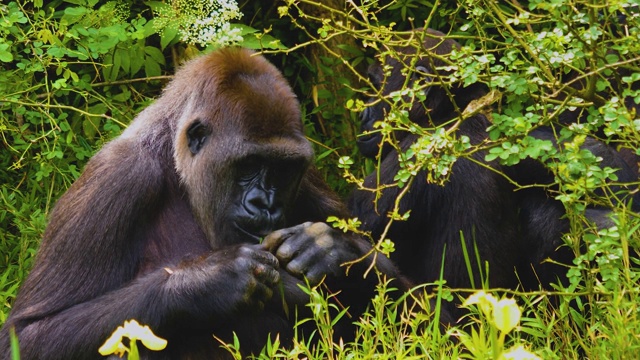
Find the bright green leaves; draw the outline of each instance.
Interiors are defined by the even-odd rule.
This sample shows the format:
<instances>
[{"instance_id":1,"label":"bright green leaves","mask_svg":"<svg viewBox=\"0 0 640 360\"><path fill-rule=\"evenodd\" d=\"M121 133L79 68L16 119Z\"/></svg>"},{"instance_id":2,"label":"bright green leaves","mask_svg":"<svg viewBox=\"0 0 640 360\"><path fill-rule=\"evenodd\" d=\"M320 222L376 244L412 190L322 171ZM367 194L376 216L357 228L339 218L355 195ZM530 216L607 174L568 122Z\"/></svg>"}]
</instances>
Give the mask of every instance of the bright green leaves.
<instances>
[{"instance_id":1,"label":"bright green leaves","mask_svg":"<svg viewBox=\"0 0 640 360\"><path fill-rule=\"evenodd\" d=\"M498 146L491 148L485 158L486 161L492 161L499 159L501 164L514 165L527 158L536 159L546 159L555 154L556 150L551 141L539 139L529 136L527 136L519 140L517 140L513 143L509 141L504 141Z\"/></svg>"},{"instance_id":2,"label":"bright green leaves","mask_svg":"<svg viewBox=\"0 0 640 360\"><path fill-rule=\"evenodd\" d=\"M418 173L424 170L426 174L426 181L433 183L444 184L451 173L451 169L458 157L464 156L468 156L467 152L471 149L470 139L466 136L460 136L459 138L453 133L443 128L436 128L433 132L425 131L405 153L400 155L400 169L393 180L398 181L398 186L402 188L410 181L418 175Z\"/></svg>"},{"instance_id":3,"label":"bright green leaves","mask_svg":"<svg viewBox=\"0 0 640 360\"><path fill-rule=\"evenodd\" d=\"M528 112L522 113L513 108L504 109L504 114L494 113L492 115L493 124L488 128L490 140L498 140L501 136L511 137L525 134L534 127L542 122L542 116L534 112Z\"/></svg>"},{"instance_id":4,"label":"bright green leaves","mask_svg":"<svg viewBox=\"0 0 640 360\"><path fill-rule=\"evenodd\" d=\"M10 51L10 45L8 44L0 44L0 61L5 62L9 62L13 61L13 56L11 52Z\"/></svg>"},{"instance_id":5,"label":"bright green leaves","mask_svg":"<svg viewBox=\"0 0 640 360\"><path fill-rule=\"evenodd\" d=\"M76 23L80 21L89 11L86 7L69 7L64 10L64 14L60 21L60 25L65 26L71 25Z\"/></svg>"},{"instance_id":6,"label":"bright green leaves","mask_svg":"<svg viewBox=\"0 0 640 360\"><path fill-rule=\"evenodd\" d=\"M252 49L286 49L286 46L283 45L280 40L268 34L269 29L264 32L259 32L258 30L246 25L240 24L231 24L231 29L239 29L239 35L243 38L239 45L240 46Z\"/></svg>"},{"instance_id":7,"label":"bright green leaves","mask_svg":"<svg viewBox=\"0 0 640 360\"><path fill-rule=\"evenodd\" d=\"M16 2L11 2L7 5L6 10L2 8L0 23L0 28L9 28L18 24L26 24L28 21L28 19L21 9L18 6Z\"/></svg>"},{"instance_id":8,"label":"bright green leaves","mask_svg":"<svg viewBox=\"0 0 640 360\"><path fill-rule=\"evenodd\" d=\"M160 33L161 41L160 43L163 50L171 43L178 38L179 33L179 29L176 27L167 27Z\"/></svg>"},{"instance_id":9,"label":"bright green leaves","mask_svg":"<svg viewBox=\"0 0 640 360\"><path fill-rule=\"evenodd\" d=\"M161 75L161 70L160 65L165 63L164 56L159 49L149 46L144 47L145 58L144 63L145 71L145 75L148 77L158 76Z\"/></svg>"},{"instance_id":10,"label":"bright green leaves","mask_svg":"<svg viewBox=\"0 0 640 360\"><path fill-rule=\"evenodd\" d=\"M12 34L19 32L20 25L27 23L28 19L16 3L12 2L5 7L0 5L0 62L9 63L14 60L14 55L12 52L13 38Z\"/></svg>"},{"instance_id":11,"label":"bright green leaves","mask_svg":"<svg viewBox=\"0 0 640 360\"><path fill-rule=\"evenodd\" d=\"M137 82L134 93L128 82L136 83L137 77L162 75L167 62L161 50L156 47L158 39L150 39L155 33L144 16L150 11L132 15L130 11L139 11L143 8L129 7L120 2L100 2L93 0L67 0L48 4L41 10L42 4L20 1L7 2L0 5L0 105L0 127L3 135L2 142L8 150L3 160L8 171L2 183L40 189L32 194L43 200L51 201L58 189L65 188L78 176L78 171L101 144L122 130L133 116L159 91L159 83ZM114 85L119 80L123 85Z\"/></svg>"}]
</instances>

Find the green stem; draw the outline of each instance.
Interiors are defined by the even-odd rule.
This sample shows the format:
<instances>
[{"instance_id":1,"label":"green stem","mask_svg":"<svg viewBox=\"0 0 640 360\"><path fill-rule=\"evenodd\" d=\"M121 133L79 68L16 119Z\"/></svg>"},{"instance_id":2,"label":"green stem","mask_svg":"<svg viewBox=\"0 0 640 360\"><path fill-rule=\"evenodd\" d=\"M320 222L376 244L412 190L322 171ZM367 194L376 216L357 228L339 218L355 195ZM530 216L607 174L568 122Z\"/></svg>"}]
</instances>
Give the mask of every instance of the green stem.
<instances>
[{"instance_id":1,"label":"green stem","mask_svg":"<svg viewBox=\"0 0 640 360\"><path fill-rule=\"evenodd\" d=\"M140 359L139 352L137 348L137 343L135 339L130 339L130 346L129 353L127 359L130 360L138 360Z\"/></svg>"}]
</instances>

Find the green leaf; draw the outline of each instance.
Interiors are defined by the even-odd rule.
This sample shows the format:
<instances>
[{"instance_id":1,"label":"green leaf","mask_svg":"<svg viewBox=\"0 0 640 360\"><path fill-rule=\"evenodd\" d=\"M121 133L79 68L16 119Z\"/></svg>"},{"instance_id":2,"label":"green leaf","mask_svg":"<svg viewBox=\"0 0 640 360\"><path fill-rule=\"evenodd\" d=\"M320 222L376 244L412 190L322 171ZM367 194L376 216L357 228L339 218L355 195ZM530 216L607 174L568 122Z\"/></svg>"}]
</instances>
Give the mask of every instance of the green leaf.
<instances>
[{"instance_id":1,"label":"green leaf","mask_svg":"<svg viewBox=\"0 0 640 360\"><path fill-rule=\"evenodd\" d=\"M146 56L144 63L145 75L148 77L152 77L161 75L161 69L159 65L152 57L148 56L147 58Z\"/></svg>"},{"instance_id":2,"label":"green leaf","mask_svg":"<svg viewBox=\"0 0 640 360\"><path fill-rule=\"evenodd\" d=\"M86 138L90 140L93 140L98 132L98 127L100 124L100 119L96 117L87 117L85 121L84 121L82 125L83 129L83 132Z\"/></svg>"},{"instance_id":3,"label":"green leaf","mask_svg":"<svg viewBox=\"0 0 640 360\"><path fill-rule=\"evenodd\" d=\"M120 102L124 102L128 101L131 97L131 93L125 86L121 86L121 88L122 92L118 94L112 96L112 98L116 101Z\"/></svg>"},{"instance_id":4,"label":"green leaf","mask_svg":"<svg viewBox=\"0 0 640 360\"><path fill-rule=\"evenodd\" d=\"M143 50L144 41L140 41L137 46L132 47L129 49L130 69L130 75L135 75L142 67L144 63L144 56L141 56L141 53Z\"/></svg>"},{"instance_id":5,"label":"green leaf","mask_svg":"<svg viewBox=\"0 0 640 360\"><path fill-rule=\"evenodd\" d=\"M114 81L117 79L119 71L121 67L121 57L118 51L117 50L114 54L113 59L113 67L111 71L109 81Z\"/></svg>"},{"instance_id":6,"label":"green leaf","mask_svg":"<svg viewBox=\"0 0 640 360\"><path fill-rule=\"evenodd\" d=\"M113 56L112 54L108 54L104 57L103 64L103 70L102 70L105 81L107 81L111 78L111 74L113 66Z\"/></svg>"},{"instance_id":7,"label":"green leaf","mask_svg":"<svg viewBox=\"0 0 640 360\"><path fill-rule=\"evenodd\" d=\"M334 149L330 149L321 153L317 156L316 157L316 161L318 161L325 158L334 152Z\"/></svg>"},{"instance_id":8,"label":"green leaf","mask_svg":"<svg viewBox=\"0 0 640 360\"><path fill-rule=\"evenodd\" d=\"M170 27L170 26L165 28L162 32L161 37L161 47L163 50L176 38L178 34L178 30L177 27Z\"/></svg>"},{"instance_id":9,"label":"green leaf","mask_svg":"<svg viewBox=\"0 0 640 360\"><path fill-rule=\"evenodd\" d=\"M11 356L12 360L19 360L20 358L20 348L18 338L15 333L15 331L13 327L10 330L10 334L11 352Z\"/></svg>"},{"instance_id":10,"label":"green leaf","mask_svg":"<svg viewBox=\"0 0 640 360\"><path fill-rule=\"evenodd\" d=\"M69 7L64 10L64 14L61 20L61 24L71 25L81 20L83 16L87 13L88 9L84 7Z\"/></svg>"},{"instance_id":11,"label":"green leaf","mask_svg":"<svg viewBox=\"0 0 640 360\"><path fill-rule=\"evenodd\" d=\"M9 46L8 44L0 44L0 61L5 62L9 62L13 61L13 56L11 52L9 50L8 52Z\"/></svg>"},{"instance_id":12,"label":"green leaf","mask_svg":"<svg viewBox=\"0 0 640 360\"><path fill-rule=\"evenodd\" d=\"M160 50L158 48L150 46L146 46L145 49L145 53L151 57L156 63L161 64L165 64L165 60L164 56Z\"/></svg>"},{"instance_id":13,"label":"green leaf","mask_svg":"<svg viewBox=\"0 0 640 360\"><path fill-rule=\"evenodd\" d=\"M114 56L120 59L120 66L122 70L126 73L129 73L131 65L130 57L128 52L123 49L119 48L117 48Z\"/></svg>"},{"instance_id":14,"label":"green leaf","mask_svg":"<svg viewBox=\"0 0 640 360\"><path fill-rule=\"evenodd\" d=\"M68 69L65 69L63 75L65 79L68 79L70 77L74 82L78 82L79 80L79 79L78 75L74 72Z\"/></svg>"},{"instance_id":15,"label":"green leaf","mask_svg":"<svg viewBox=\"0 0 640 360\"><path fill-rule=\"evenodd\" d=\"M259 49L287 49L287 47L282 44L279 39L277 39L269 35L263 35L259 38L254 34L250 34L243 37L243 41L240 42L239 45L240 46L256 50Z\"/></svg>"},{"instance_id":16,"label":"green leaf","mask_svg":"<svg viewBox=\"0 0 640 360\"><path fill-rule=\"evenodd\" d=\"M149 1L145 2L145 4L154 11L160 11L160 12L164 10L171 9L171 6L161 1Z\"/></svg>"},{"instance_id":17,"label":"green leaf","mask_svg":"<svg viewBox=\"0 0 640 360\"><path fill-rule=\"evenodd\" d=\"M258 32L258 30L250 26L242 24L230 24L230 28L233 29L240 29L240 35L243 36L254 33Z\"/></svg>"},{"instance_id":18,"label":"green leaf","mask_svg":"<svg viewBox=\"0 0 640 360\"><path fill-rule=\"evenodd\" d=\"M259 49L287 49L287 47L282 44L279 39L265 33L261 33L256 29L252 27L246 25L240 24L231 24L231 29L240 29L240 34L243 39L238 45L244 47L256 50Z\"/></svg>"},{"instance_id":19,"label":"green leaf","mask_svg":"<svg viewBox=\"0 0 640 360\"><path fill-rule=\"evenodd\" d=\"M156 19L150 19L144 26L144 37L148 37L158 32L158 30L155 25L156 21Z\"/></svg>"},{"instance_id":20,"label":"green leaf","mask_svg":"<svg viewBox=\"0 0 640 360\"><path fill-rule=\"evenodd\" d=\"M48 49L47 50L47 54L55 58L59 59L64 58L64 57L67 53L67 49L65 47L53 46Z\"/></svg>"},{"instance_id":21,"label":"green leaf","mask_svg":"<svg viewBox=\"0 0 640 360\"><path fill-rule=\"evenodd\" d=\"M498 154L495 153L491 154L492 153L485 155L485 161L490 162L498 158Z\"/></svg>"}]
</instances>

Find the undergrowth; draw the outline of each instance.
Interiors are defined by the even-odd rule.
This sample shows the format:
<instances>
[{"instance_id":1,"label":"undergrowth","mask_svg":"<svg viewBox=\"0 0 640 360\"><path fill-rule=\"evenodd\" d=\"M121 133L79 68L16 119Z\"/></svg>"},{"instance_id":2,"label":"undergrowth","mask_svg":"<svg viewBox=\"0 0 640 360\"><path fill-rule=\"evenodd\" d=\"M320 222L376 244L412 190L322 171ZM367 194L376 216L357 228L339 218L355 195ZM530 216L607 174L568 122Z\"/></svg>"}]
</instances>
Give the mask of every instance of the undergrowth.
<instances>
[{"instance_id":1,"label":"undergrowth","mask_svg":"<svg viewBox=\"0 0 640 360\"><path fill-rule=\"evenodd\" d=\"M555 177L556 198L562 202L573 227L565 236L565 244L574 251L575 261L565 265L569 282L550 291L521 292L516 289L448 289L444 280L400 297L382 284L367 313L355 321L358 329L356 342L343 342L333 337L330 299L319 288L307 289L315 316L317 331L308 338L297 338L292 348L282 348L275 333L259 358L302 358L357 359L361 358L582 359L629 359L640 353L639 279L640 219L625 203L618 203L607 184L617 182L612 169L599 167L599 159L580 147L586 136L594 137L616 149L638 155L640 140L640 5L634 0L595 1L575 0L511 2L471 1L446 2L421 0L342 2L340 8L311 0L241 3L245 16L234 27L234 34L244 36L241 45L263 50L283 70L303 102L306 128L318 151L318 163L334 188L344 192L362 183L362 177L375 169L375 162L362 160L354 151L354 131L357 114L367 106L361 98L379 96L363 73L376 54L398 57L392 47L407 44L408 31L421 26L439 29L463 45L450 59L452 76L443 83L485 84L492 92L468 112L461 112L458 122L480 110L492 119L489 141L473 147L444 128L424 128L406 123L406 97L419 96L420 89L409 89L379 101L389 101L396 116L379 129L394 147L392 131L410 131L421 136L415 152L440 144L427 158L412 157L397 178L400 187L413 179L417 169L435 169L428 180L445 185L447 171L457 159L485 150L488 158L510 166L526 158L543 159ZM78 176L85 162L100 146L120 133L140 110L149 104L182 61L210 49L190 42L180 32L184 22L157 22L173 3L85 0L28 1L21 0L0 4L0 254L0 324L5 321L20 284L31 267L51 206ZM443 302L456 301L468 311L458 323L446 329L433 320ZM596 229L586 225L585 210L592 205L612 206L612 226ZM556 127L558 139L567 145L560 151L528 136L529 132L542 125ZM393 251L392 240L373 239L378 251ZM559 120L570 109L579 120L567 125ZM340 95L322 87L337 78ZM242 343L220 345L237 355ZM334 46L333 40L351 38L349 45ZM638 192L638 182L625 185L628 192ZM194 9L177 17L197 16ZM338 96L352 96L342 103Z\"/></svg>"}]
</instances>

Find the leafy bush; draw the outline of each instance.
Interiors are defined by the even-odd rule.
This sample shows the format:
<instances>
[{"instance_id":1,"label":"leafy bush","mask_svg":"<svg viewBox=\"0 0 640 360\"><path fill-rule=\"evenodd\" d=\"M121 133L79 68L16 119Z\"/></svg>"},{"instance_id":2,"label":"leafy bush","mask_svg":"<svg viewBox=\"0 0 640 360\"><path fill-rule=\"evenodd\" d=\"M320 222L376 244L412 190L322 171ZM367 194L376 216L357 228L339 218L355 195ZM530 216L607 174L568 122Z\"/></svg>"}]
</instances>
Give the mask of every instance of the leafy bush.
<instances>
[{"instance_id":1,"label":"leafy bush","mask_svg":"<svg viewBox=\"0 0 640 360\"><path fill-rule=\"evenodd\" d=\"M462 109L457 122L480 110L491 118L490 140L477 146L455 136L450 127L423 128L407 122L405 98L421 96L422 88L406 88L386 99L393 107L381 130L388 142L396 146L390 132L400 129L420 134L420 140L404 155L403 168L397 175L398 187L411 183L420 169L430 169L429 181L444 184L454 161L478 151L488 151L487 159L513 165L526 158L541 159L554 174L557 197L564 204L573 229L564 238L576 255L574 264L567 264L570 286L551 292L502 291L518 301L523 317L502 343L495 343L495 320L479 309L442 335L426 313L389 300L388 290L382 286L369 314L358 320L360 328L358 344L332 343L331 320L324 317L327 299L318 289L308 289L312 306L317 307L320 345L312 350L307 339L299 339L293 349L281 350L275 337L262 357L306 356L335 358L412 356L488 358L508 357L502 350L528 349L543 358L633 358L638 351L640 328L638 296L638 259L640 219L623 204L614 207L615 225L605 230L587 227L584 212L588 205L616 203L606 183L616 179L611 169L598 166L599 158L579 147L587 136L596 137L615 148L637 154L640 137L640 41L640 10L633 0L612 0L603 5L587 0L530 1L502 3L488 0L449 2L422 0L376 1L336 1L287 0L281 2L249 1L240 8L248 25L226 28L243 34L246 47L268 48L272 60L281 67L304 103L306 130L317 146L318 162L334 187L345 194L375 168L374 162L361 160L354 148L358 113L366 106L362 99L377 95L363 73L376 52L398 58L394 45L418 45L407 41L408 31L421 26L436 28L463 45L448 59L452 73L443 83L483 83L493 90L472 109ZM153 99L178 64L203 50L181 34L190 23L162 20L167 13L183 18L216 10L207 8L172 7L173 1L144 3L89 0L15 1L0 5L0 129L2 137L0 200L0 263L0 322L4 322L21 281L29 270L51 206L78 176L85 162L103 144L116 135ZM542 125L556 128L557 139L567 144L559 149L527 134ZM454 289L444 289L432 295L441 301L468 294ZM376 239L379 250L393 251L393 244L386 239ZM570 109L576 121L559 118ZM343 221L345 227L355 227L357 220ZM394 222L411 215L395 213ZM597 196L595 189L603 189L606 196ZM627 186L637 192L638 182ZM230 351L241 344L229 344Z\"/></svg>"}]
</instances>

